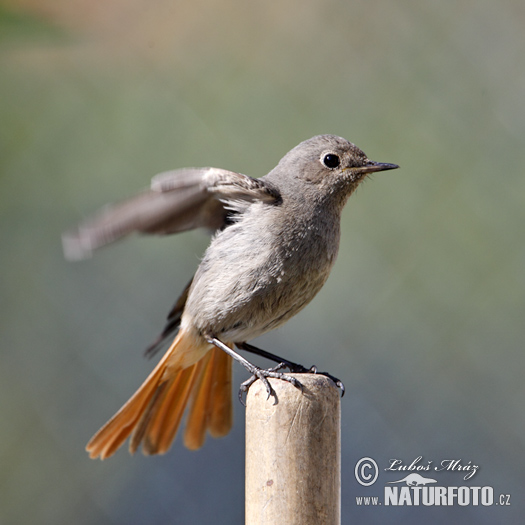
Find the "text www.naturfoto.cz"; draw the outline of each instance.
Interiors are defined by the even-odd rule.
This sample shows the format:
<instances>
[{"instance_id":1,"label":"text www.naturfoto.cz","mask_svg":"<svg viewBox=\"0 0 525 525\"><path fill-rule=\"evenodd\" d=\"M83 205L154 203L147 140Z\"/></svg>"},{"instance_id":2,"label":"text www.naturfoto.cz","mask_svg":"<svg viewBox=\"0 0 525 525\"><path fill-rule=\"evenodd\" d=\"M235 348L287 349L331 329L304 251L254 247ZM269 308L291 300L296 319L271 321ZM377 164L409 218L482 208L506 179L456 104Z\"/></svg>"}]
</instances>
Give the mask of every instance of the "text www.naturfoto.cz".
<instances>
[{"instance_id":1,"label":"text www.naturfoto.cz","mask_svg":"<svg viewBox=\"0 0 525 525\"><path fill-rule=\"evenodd\" d=\"M462 506L471 505L478 506L476 505L490 506L494 504L494 493L492 487L442 487L438 486L432 487L384 487L384 502L380 502L378 497L356 497L356 504L367 506L385 505L400 506L404 505L445 506L449 506L458 505ZM504 505L508 505L509 501L498 503Z\"/></svg>"}]
</instances>

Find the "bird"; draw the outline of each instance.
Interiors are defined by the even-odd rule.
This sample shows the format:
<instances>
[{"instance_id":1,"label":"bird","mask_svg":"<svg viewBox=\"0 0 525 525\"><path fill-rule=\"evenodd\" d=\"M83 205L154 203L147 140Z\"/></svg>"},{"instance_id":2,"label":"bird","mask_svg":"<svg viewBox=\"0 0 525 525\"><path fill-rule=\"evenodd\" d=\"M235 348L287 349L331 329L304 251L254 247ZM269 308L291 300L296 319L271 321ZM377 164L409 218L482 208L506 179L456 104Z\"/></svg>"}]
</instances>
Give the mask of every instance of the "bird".
<instances>
[{"instance_id":1,"label":"bird","mask_svg":"<svg viewBox=\"0 0 525 525\"><path fill-rule=\"evenodd\" d=\"M212 231L213 236L194 275L169 313L164 330L147 351L149 355L168 345L166 352L136 392L91 439L86 448L91 458L108 459L129 438L129 452L134 453L141 447L144 455L163 454L169 450L186 412L184 445L193 451L203 446L207 432L213 437L225 436L232 428L232 359L240 362L253 376L240 387L245 390L258 378L265 383L269 396L273 393L267 377L283 379L299 387L301 381L281 371L286 366L293 372L314 371L253 346L248 341L282 325L306 306L323 286L335 262L339 247L341 212L348 199L362 181L372 173L399 168L396 164L371 161L356 145L341 137L325 134L305 140L289 151L267 175L257 178L218 168L184 168L161 173L153 178L149 189L127 200L105 208L63 235L63 248L67 259L76 260L89 258L95 250L133 233L168 235L202 227ZM235 347L267 357L280 364L266 370L256 366L235 351Z\"/></svg>"}]
</instances>

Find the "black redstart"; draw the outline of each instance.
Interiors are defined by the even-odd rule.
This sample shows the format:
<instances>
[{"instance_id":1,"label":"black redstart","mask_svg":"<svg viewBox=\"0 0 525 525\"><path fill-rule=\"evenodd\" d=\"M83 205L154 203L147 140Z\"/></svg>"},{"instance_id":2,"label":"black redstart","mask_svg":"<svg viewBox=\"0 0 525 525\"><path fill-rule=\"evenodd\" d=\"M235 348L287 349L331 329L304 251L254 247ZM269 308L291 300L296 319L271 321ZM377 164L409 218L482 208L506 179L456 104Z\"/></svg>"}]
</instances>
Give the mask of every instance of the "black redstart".
<instances>
[{"instance_id":1,"label":"black redstart","mask_svg":"<svg viewBox=\"0 0 525 525\"><path fill-rule=\"evenodd\" d=\"M395 164L373 162L351 142L333 135L319 135L301 143L285 155L271 172L259 179L216 168L189 168L162 173L153 178L150 190L122 203L107 208L63 237L64 252L69 259L86 258L95 249L135 231L153 234L171 234L199 227L211 228L215 234L194 276L169 314L165 330L149 350L155 351L167 340L173 338L168 350L143 384L121 409L96 433L86 447L91 457L104 459L112 455L131 434L130 451L134 453L141 444L145 454L165 453L171 445L186 407L189 403L184 442L189 449L202 447L207 430L214 437L226 435L232 424L231 378L233 358L241 362L254 376L245 385L260 377L272 392L266 377L278 377L299 385L298 381L276 369L263 370L251 364L233 350L234 346L280 361L277 356L251 346L247 341L283 324L309 303L324 284L336 259L339 244L341 212L349 196L369 173L398 168ZM307 371L302 366L284 361L294 371Z\"/></svg>"}]
</instances>

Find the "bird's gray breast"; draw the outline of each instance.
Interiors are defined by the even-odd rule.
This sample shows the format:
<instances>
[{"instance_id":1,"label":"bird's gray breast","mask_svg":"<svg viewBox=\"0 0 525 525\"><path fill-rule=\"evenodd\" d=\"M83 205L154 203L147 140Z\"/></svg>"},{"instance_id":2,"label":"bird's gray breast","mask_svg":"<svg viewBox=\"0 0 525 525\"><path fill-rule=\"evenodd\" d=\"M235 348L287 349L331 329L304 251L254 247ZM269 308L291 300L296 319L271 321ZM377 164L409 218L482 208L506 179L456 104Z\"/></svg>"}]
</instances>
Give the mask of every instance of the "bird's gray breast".
<instances>
[{"instance_id":1,"label":"bird's gray breast","mask_svg":"<svg viewBox=\"0 0 525 525\"><path fill-rule=\"evenodd\" d=\"M190 291L182 323L190 323L200 332L222 337L226 341L239 342L253 338L284 323L310 302L325 282L337 255L339 240L339 220L322 220L314 213L309 215L295 208L284 211L277 206L255 203L237 221L215 236L206 252L198 269Z\"/></svg>"}]
</instances>

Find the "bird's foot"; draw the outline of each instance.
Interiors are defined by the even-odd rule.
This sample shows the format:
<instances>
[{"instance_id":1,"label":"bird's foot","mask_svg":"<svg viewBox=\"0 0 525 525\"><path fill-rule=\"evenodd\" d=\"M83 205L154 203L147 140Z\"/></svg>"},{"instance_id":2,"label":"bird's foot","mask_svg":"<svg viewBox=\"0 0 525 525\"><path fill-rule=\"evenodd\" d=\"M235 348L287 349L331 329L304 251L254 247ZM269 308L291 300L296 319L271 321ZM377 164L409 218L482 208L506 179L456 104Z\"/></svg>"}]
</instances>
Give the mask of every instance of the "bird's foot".
<instances>
[{"instance_id":1,"label":"bird's foot","mask_svg":"<svg viewBox=\"0 0 525 525\"><path fill-rule=\"evenodd\" d=\"M303 372L297 372L295 373L309 373L322 375L328 378L334 382L337 387L341 390L341 397L343 397L345 393L345 387L342 381L328 372L319 372L316 366L314 365L307 369ZM290 370L292 373L296 371ZM303 368L302 365L298 365Z\"/></svg>"},{"instance_id":2,"label":"bird's foot","mask_svg":"<svg viewBox=\"0 0 525 525\"><path fill-rule=\"evenodd\" d=\"M344 385L340 379L326 372L318 372L316 365L307 368L302 365L283 358L245 342L235 344L240 348L260 356L274 361L279 363L277 369L288 368L291 373L310 373L323 375L332 380L341 391L341 397L344 396L345 390ZM256 380L254 379L248 386Z\"/></svg>"},{"instance_id":3,"label":"bird's foot","mask_svg":"<svg viewBox=\"0 0 525 525\"><path fill-rule=\"evenodd\" d=\"M262 381L266 389L268 395L267 400L272 396L274 397L274 404L277 404L278 400L275 392L267 378L274 378L284 380L290 382L293 386L302 390L303 388L302 384L295 378L279 371L289 366L285 363L281 363L274 367L267 369L263 369L254 365L249 368L245 366L252 375L251 377L240 385L238 396L241 403L246 406L243 396L252 384L259 379Z\"/></svg>"},{"instance_id":4,"label":"bird's foot","mask_svg":"<svg viewBox=\"0 0 525 525\"><path fill-rule=\"evenodd\" d=\"M300 364L289 362L283 364L289 369L291 373L308 373L322 375L328 378L334 382L337 387L341 390L341 397L343 397L345 393L345 387L342 381L328 372L319 372L316 366L314 365L309 368L307 368Z\"/></svg>"},{"instance_id":5,"label":"bird's foot","mask_svg":"<svg viewBox=\"0 0 525 525\"><path fill-rule=\"evenodd\" d=\"M272 394L275 400L274 404L277 404L277 397L267 378L274 378L284 380L289 382L294 386L302 390L302 384L295 378L279 371L288 366L288 362L280 362L276 367L268 369L263 369L251 363L214 336L207 336L207 342L222 350L242 365L252 376L248 380L241 384L239 392L239 398L242 404L246 405L242 398L242 394L248 390L249 386L258 379L262 380L268 394L268 399Z\"/></svg>"}]
</instances>

